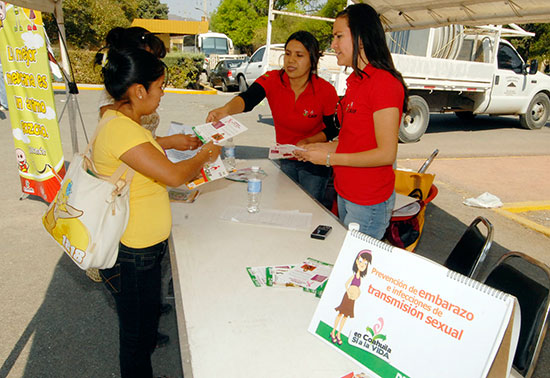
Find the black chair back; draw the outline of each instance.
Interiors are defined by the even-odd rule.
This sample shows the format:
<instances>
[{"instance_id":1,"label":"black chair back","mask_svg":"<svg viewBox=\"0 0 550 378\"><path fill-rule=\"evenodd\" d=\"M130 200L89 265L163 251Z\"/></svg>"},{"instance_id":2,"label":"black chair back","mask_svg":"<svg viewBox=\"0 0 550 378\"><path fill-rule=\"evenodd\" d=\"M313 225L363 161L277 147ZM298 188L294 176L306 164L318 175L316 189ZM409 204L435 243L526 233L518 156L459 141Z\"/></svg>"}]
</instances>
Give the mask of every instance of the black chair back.
<instances>
[{"instance_id":1,"label":"black chair back","mask_svg":"<svg viewBox=\"0 0 550 378\"><path fill-rule=\"evenodd\" d=\"M482 217L477 217L469 226L451 252L444 264L445 267L469 277L473 277L476 272L479 265L484 259L492 243L493 232L493 228L490 222L486 219ZM479 223L485 224L487 231L485 236L478 227Z\"/></svg>"},{"instance_id":2,"label":"black chair back","mask_svg":"<svg viewBox=\"0 0 550 378\"><path fill-rule=\"evenodd\" d=\"M524 377L530 377L533 373L536 362L546 332L548 311L550 307L549 287L543 285L529 277L516 268L504 262L511 257L520 257L532 263L532 258L518 252L511 252L503 256L485 280L485 284L502 291L515 296L518 300L521 312L521 328L518 343L513 362L514 368ZM546 273L550 283L550 268L537 261L539 267Z\"/></svg>"}]
</instances>

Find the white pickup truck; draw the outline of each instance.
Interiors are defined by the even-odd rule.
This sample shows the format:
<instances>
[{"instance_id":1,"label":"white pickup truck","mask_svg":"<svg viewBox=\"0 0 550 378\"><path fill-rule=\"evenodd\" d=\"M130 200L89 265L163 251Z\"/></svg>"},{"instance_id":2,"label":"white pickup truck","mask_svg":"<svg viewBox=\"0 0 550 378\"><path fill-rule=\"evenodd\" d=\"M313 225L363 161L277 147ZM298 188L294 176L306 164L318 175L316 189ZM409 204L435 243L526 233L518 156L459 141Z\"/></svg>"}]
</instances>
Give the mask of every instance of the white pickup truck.
<instances>
[{"instance_id":1,"label":"white pickup truck","mask_svg":"<svg viewBox=\"0 0 550 378\"><path fill-rule=\"evenodd\" d=\"M247 62L243 63L240 67L236 69L234 76L236 76L239 88L239 91L243 92L259 77L264 73L270 70L283 68L284 44L270 44L269 63L266 52L266 45L262 46L256 50ZM337 64L335 55L331 53L325 53L320 57L318 75L324 78L334 84L338 73L341 71Z\"/></svg>"},{"instance_id":2,"label":"white pickup truck","mask_svg":"<svg viewBox=\"0 0 550 378\"><path fill-rule=\"evenodd\" d=\"M550 115L550 77L537 71L537 62L533 61L528 66L509 42L500 38L504 36L533 35L523 31L515 25L511 25L512 29L504 29L500 27L478 27L466 28L459 25L452 25L441 28L395 32L388 34L388 42L396 67L402 74L410 92L409 111L404 117L399 136L401 142L413 142L419 140L428 126L430 112L454 112L459 118L470 119L477 114L502 115L519 115L521 127L531 129L539 129L545 125ZM336 84L339 94L343 94L346 75L340 75Z\"/></svg>"}]
</instances>

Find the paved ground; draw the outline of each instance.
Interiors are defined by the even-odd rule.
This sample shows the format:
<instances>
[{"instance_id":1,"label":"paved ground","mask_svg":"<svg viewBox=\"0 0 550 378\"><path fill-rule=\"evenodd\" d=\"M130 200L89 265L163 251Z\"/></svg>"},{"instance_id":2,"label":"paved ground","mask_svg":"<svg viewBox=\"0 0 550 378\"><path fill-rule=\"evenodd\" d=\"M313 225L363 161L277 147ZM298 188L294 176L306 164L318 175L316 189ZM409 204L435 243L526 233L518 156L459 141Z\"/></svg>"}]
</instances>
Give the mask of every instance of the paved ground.
<instances>
[{"instance_id":1,"label":"paved ground","mask_svg":"<svg viewBox=\"0 0 550 378\"><path fill-rule=\"evenodd\" d=\"M4 216L0 217L0 229L5 241L0 248L0 292L2 325L0 329L0 377L115 377L119 376L117 354L118 347L116 315L111 298L100 284L93 283L64 255L42 229L40 218L47 206L42 202L28 199L20 201L21 194L9 118L0 120L0 169L2 180L0 199ZM550 200L550 192L548 167L550 162L550 130L541 130L541 152L525 157L482 157L463 159L441 155L430 168L430 172L435 173L439 194L426 210L427 221L417 253L442 263L469 223L479 214L488 217L495 227L495 238L487 266L508 250L523 250L550 264L550 238L494 211L463 206L462 201L488 191L498 196L505 202ZM161 123L159 134L165 134L171 120L192 124L202 123L208 110L225 103L230 97L223 95L206 95L166 94L160 107ZM168 347L157 350L153 356L155 373L175 377L183 376L180 365L175 318L173 313L161 319L161 331L168 333L174 339ZM274 136L267 106L260 106L255 111L238 117L251 129L237 140L237 144L266 147L272 143ZM421 143L400 146L399 166L417 169L433 149L433 135L427 134ZM92 135L97 119L97 91L87 90L77 96L88 134ZM546 377L550 367L550 343L547 339L535 377ZM65 115L61 125L62 141L67 159L72 155L70 131ZM169 265L165 264L167 301L173 303L168 291ZM64 95L56 94L58 110L64 105ZM82 128L79 124L80 149L84 148ZM238 377L237 372L228 372L228 377ZM259 116L266 116L262 122L258 122Z\"/></svg>"}]
</instances>

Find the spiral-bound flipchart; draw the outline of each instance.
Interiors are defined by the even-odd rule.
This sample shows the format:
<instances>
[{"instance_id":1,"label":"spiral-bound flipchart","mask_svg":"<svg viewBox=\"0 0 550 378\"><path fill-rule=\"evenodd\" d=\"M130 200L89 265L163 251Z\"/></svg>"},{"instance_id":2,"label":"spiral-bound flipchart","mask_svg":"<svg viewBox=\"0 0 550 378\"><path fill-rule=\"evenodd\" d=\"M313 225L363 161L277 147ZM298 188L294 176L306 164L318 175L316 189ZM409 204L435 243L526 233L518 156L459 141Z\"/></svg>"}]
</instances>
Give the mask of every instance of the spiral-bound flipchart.
<instances>
[{"instance_id":1,"label":"spiral-bound flipchart","mask_svg":"<svg viewBox=\"0 0 550 378\"><path fill-rule=\"evenodd\" d=\"M324 292L309 327L309 331L337 350L359 363L365 372L382 377L424 377L508 377L519 333L519 307L515 298L457 273L411 252L393 247L356 231L349 231L345 239Z\"/></svg>"}]
</instances>

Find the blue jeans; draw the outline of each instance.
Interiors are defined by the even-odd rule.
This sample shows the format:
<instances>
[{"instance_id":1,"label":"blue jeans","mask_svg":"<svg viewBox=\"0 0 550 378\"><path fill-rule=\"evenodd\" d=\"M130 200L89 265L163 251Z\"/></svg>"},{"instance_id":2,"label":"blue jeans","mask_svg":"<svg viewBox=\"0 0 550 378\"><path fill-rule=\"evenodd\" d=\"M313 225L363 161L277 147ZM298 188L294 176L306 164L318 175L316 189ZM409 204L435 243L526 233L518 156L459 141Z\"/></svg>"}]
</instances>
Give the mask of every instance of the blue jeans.
<instances>
[{"instance_id":1,"label":"blue jeans","mask_svg":"<svg viewBox=\"0 0 550 378\"><path fill-rule=\"evenodd\" d=\"M395 191L387 200L378 204L367 206L363 205L359 205L345 199L338 195L338 212L340 220L348 227L349 223L357 222L360 226L360 232L380 240L384 237L385 232L388 227L395 201Z\"/></svg>"},{"instance_id":2,"label":"blue jeans","mask_svg":"<svg viewBox=\"0 0 550 378\"><path fill-rule=\"evenodd\" d=\"M151 354L155 351L157 332L160 315L161 291L161 261L167 249L168 242L164 241L150 247L138 249L128 247L120 243L118 258L113 268L100 271L104 284L113 296L115 301L119 320L120 362L121 377L143 378L152 378Z\"/></svg>"},{"instance_id":3,"label":"blue jeans","mask_svg":"<svg viewBox=\"0 0 550 378\"><path fill-rule=\"evenodd\" d=\"M280 161L281 170L294 181L303 187L303 189L316 199L318 201L325 204L325 194L330 175L331 175L331 168L320 165L316 165L309 162L302 162L295 160L285 160Z\"/></svg>"}]
</instances>

